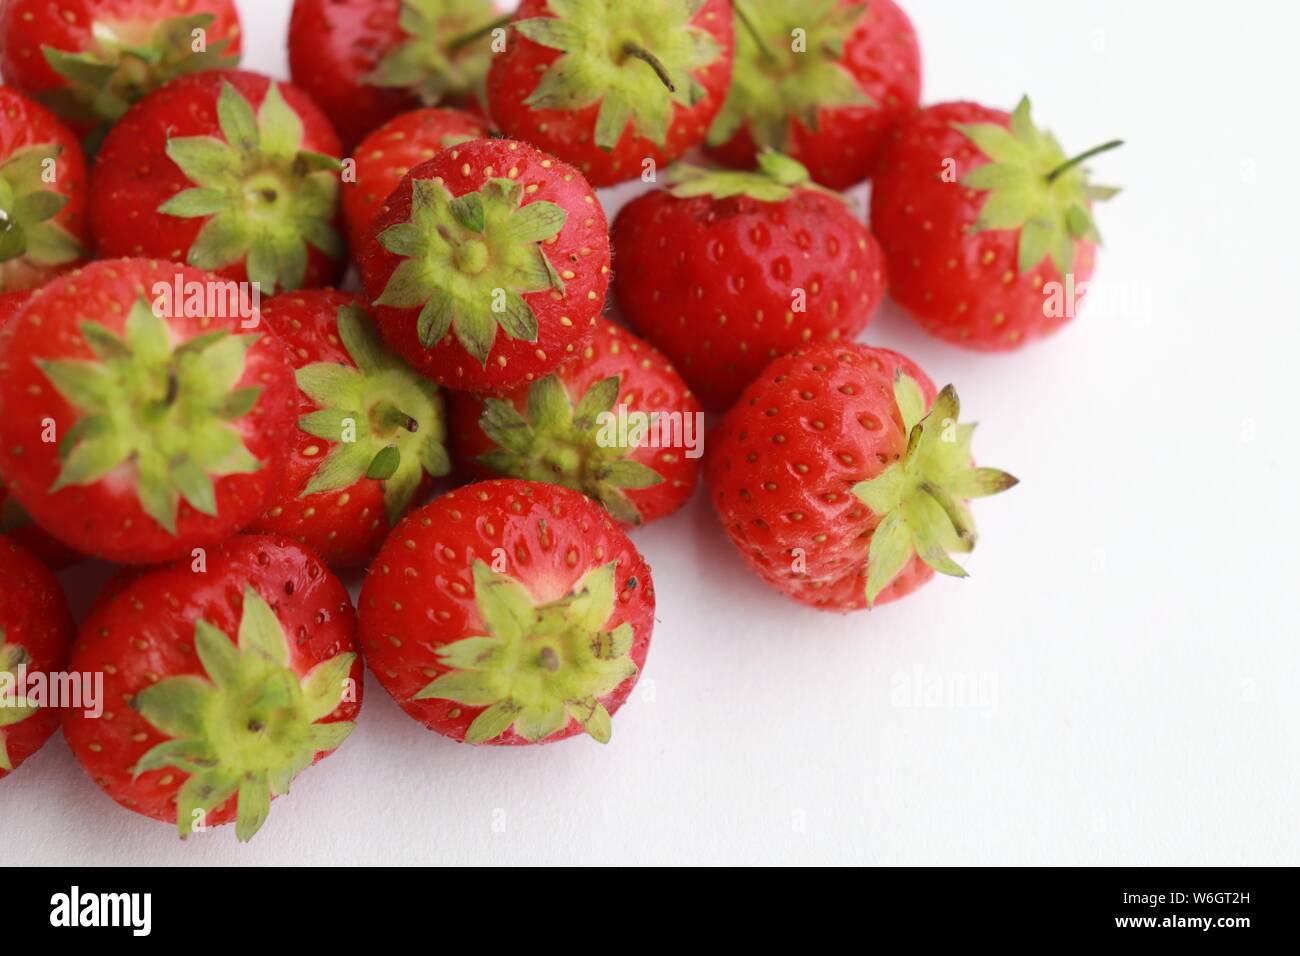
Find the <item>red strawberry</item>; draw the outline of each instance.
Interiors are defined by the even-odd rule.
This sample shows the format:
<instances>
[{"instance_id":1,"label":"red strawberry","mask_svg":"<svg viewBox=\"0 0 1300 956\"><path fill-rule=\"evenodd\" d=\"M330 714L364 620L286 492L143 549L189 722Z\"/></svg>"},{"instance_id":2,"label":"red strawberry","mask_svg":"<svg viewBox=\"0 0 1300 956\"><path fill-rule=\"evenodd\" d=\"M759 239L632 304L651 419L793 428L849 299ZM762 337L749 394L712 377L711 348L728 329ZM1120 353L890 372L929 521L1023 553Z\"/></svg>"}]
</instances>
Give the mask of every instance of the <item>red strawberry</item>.
<instances>
[{"instance_id":1,"label":"red strawberry","mask_svg":"<svg viewBox=\"0 0 1300 956\"><path fill-rule=\"evenodd\" d=\"M208 269L233 280L259 282L263 294L330 284L342 270L345 248L338 231L339 143L323 113L300 90L248 72L207 72L178 79L141 101L110 131L93 171L91 211L92 231L99 256L154 256Z\"/></svg>"},{"instance_id":2,"label":"red strawberry","mask_svg":"<svg viewBox=\"0 0 1300 956\"><path fill-rule=\"evenodd\" d=\"M1013 349L1054 332L1071 317L1093 270L1098 237L1091 215L1091 201L1111 197L1117 190L1091 185L1080 162L1120 143L1111 142L1069 160L1053 136L1032 125L1029 101L1024 98L1012 116L971 103L950 103L927 108L901 129L882 156L872 193L871 223L884 248L890 272L891 294L930 333L968 348L989 351Z\"/></svg>"},{"instance_id":3,"label":"red strawberry","mask_svg":"<svg viewBox=\"0 0 1300 956\"><path fill-rule=\"evenodd\" d=\"M775 360L747 390L711 439L707 476L714 503L729 536L760 579L797 601L822 609L846 612L904 596L928 581L935 571L960 577L966 573L947 555L972 549L975 533L966 500L1002 491L1016 483L1011 475L971 465L970 442L974 426L958 424L959 404L951 385L937 395L929 378L907 358L891 351L854 344L827 344Z\"/></svg>"},{"instance_id":4,"label":"red strawberry","mask_svg":"<svg viewBox=\"0 0 1300 956\"><path fill-rule=\"evenodd\" d=\"M255 309L247 321L214 306L230 285L209 274L169 263L122 260L93 263L46 286L0 333L0 470L12 495L45 530L75 549L119 562L152 563L188 555L192 548L216 544L253 520L270 502L294 426L295 388L286 350L274 337L241 329L259 322ZM180 284L185 301L172 291Z\"/></svg>"},{"instance_id":5,"label":"red strawberry","mask_svg":"<svg viewBox=\"0 0 1300 956\"><path fill-rule=\"evenodd\" d=\"M466 104L479 97L492 53L490 29L503 26L508 18L499 18L492 0L295 0L289 30L289 59L292 78L328 112L345 144L352 145L391 117L411 109L448 102Z\"/></svg>"},{"instance_id":6,"label":"red strawberry","mask_svg":"<svg viewBox=\"0 0 1300 956\"><path fill-rule=\"evenodd\" d=\"M60 543L34 524L24 510L9 495L0 481L0 531L28 549L48 566L57 569L76 563L80 556ZM34 294L30 291L0 294L0 329L4 326Z\"/></svg>"},{"instance_id":7,"label":"red strawberry","mask_svg":"<svg viewBox=\"0 0 1300 956\"><path fill-rule=\"evenodd\" d=\"M730 81L734 41L730 5L724 0L522 0L505 52L495 56L487 79L490 116L506 134L535 144L579 168L593 185L602 186L643 175L648 160L662 167L701 142L721 107Z\"/></svg>"},{"instance_id":8,"label":"red strawberry","mask_svg":"<svg viewBox=\"0 0 1300 956\"><path fill-rule=\"evenodd\" d=\"M31 699L28 695L33 686L29 678L63 672L75 632L75 625L55 576L31 554L11 540L0 536L0 780L9 774L43 745L60 723L56 707L62 701Z\"/></svg>"},{"instance_id":9,"label":"red strawberry","mask_svg":"<svg viewBox=\"0 0 1300 956\"><path fill-rule=\"evenodd\" d=\"M885 283L882 256L874 239L839 197L812 185L803 166L778 154L765 153L756 173L721 173L688 168L676 170L671 189L646 194L624 207L612 229L617 258L615 297L627 321L670 357L707 408L727 408L773 357L824 340L850 339L863 329L883 299Z\"/></svg>"},{"instance_id":10,"label":"red strawberry","mask_svg":"<svg viewBox=\"0 0 1300 956\"><path fill-rule=\"evenodd\" d=\"M85 258L86 218L86 165L81 146L72 132L53 113L11 89L0 86L0 292L21 291L40 286L59 273L70 270Z\"/></svg>"},{"instance_id":11,"label":"red strawberry","mask_svg":"<svg viewBox=\"0 0 1300 956\"><path fill-rule=\"evenodd\" d=\"M176 824L182 839L194 830L236 821L237 839L248 841L266 821L271 798L286 794L297 775L346 740L362 705L363 673L355 638L355 614L344 587L309 551L286 539L239 535L210 552L203 568L187 560L114 581L83 623L72 654L73 673L103 675L104 712L98 718L80 710L66 710L63 725L70 748L89 775L116 802L147 817Z\"/></svg>"},{"instance_id":12,"label":"red strawberry","mask_svg":"<svg viewBox=\"0 0 1300 956\"><path fill-rule=\"evenodd\" d=\"M888 135L919 104L921 81L920 53L915 32L906 15L890 0L812 0L798 4L783 0L736 0L737 44L734 77L725 105L708 133L709 154L731 166L750 167L758 150L768 148L787 153L807 166L816 182L841 191L867 178Z\"/></svg>"},{"instance_id":13,"label":"red strawberry","mask_svg":"<svg viewBox=\"0 0 1300 956\"><path fill-rule=\"evenodd\" d=\"M234 0L59 0L57 7L48 0L4 0L0 5L0 69L6 82L42 100L94 141L125 113L131 104L176 76L237 65L240 54L240 23Z\"/></svg>"},{"instance_id":14,"label":"red strawberry","mask_svg":"<svg viewBox=\"0 0 1300 956\"><path fill-rule=\"evenodd\" d=\"M610 739L610 717L625 702L645 662L654 621L654 593L648 566L625 535L596 504L567 488L524 481L490 481L463 487L416 511L397 528L371 566L360 596L360 643L373 674L408 714L435 731L458 741L510 745L556 741L584 731L602 743Z\"/></svg>"},{"instance_id":15,"label":"red strawberry","mask_svg":"<svg viewBox=\"0 0 1300 956\"><path fill-rule=\"evenodd\" d=\"M659 350L602 318L594 338L579 357L561 366L556 372L502 399L483 398L465 393L451 394L451 425L455 456L477 477L503 476L564 485L598 501L619 521L630 526L659 519L681 508L694 492L703 446L703 412L686 384Z\"/></svg>"},{"instance_id":16,"label":"red strawberry","mask_svg":"<svg viewBox=\"0 0 1300 956\"><path fill-rule=\"evenodd\" d=\"M313 290L276 297L262 311L266 325L290 347L297 372L299 428L294 449L285 468L276 504L250 530L290 536L311 547L333 568L361 566L376 552L390 529L415 501L418 492L429 489L432 476L445 475L451 468L444 445L446 430L442 398L436 385L415 373L381 343L370 319L355 295L329 290Z\"/></svg>"},{"instance_id":17,"label":"red strawberry","mask_svg":"<svg viewBox=\"0 0 1300 956\"><path fill-rule=\"evenodd\" d=\"M573 168L522 142L484 139L448 149L411 171L377 216L357 262L384 338L420 372L451 388L501 394L547 374L588 342L603 306L609 278L610 254L606 218L587 181Z\"/></svg>"},{"instance_id":18,"label":"red strawberry","mask_svg":"<svg viewBox=\"0 0 1300 956\"><path fill-rule=\"evenodd\" d=\"M401 114L374 131L359 144L355 151L355 178L344 177L342 204L353 251L361 249L373 219L389 195L397 189L405 175L414 167L430 159L444 148L486 136L489 128L484 120L464 111L448 109L424 109Z\"/></svg>"}]
</instances>

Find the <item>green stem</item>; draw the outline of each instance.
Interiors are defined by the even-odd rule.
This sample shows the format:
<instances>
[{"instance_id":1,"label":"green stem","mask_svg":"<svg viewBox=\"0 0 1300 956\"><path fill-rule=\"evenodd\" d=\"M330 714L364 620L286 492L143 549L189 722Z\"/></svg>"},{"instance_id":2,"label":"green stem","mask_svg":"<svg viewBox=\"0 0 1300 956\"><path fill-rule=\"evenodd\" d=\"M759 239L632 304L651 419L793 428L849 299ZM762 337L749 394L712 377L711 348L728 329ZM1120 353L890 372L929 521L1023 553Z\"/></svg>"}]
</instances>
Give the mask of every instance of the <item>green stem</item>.
<instances>
[{"instance_id":1,"label":"green stem","mask_svg":"<svg viewBox=\"0 0 1300 956\"><path fill-rule=\"evenodd\" d=\"M373 411L373 420L378 427L381 434L388 434L392 431L400 429L413 433L418 431L419 426L418 421L405 413L393 403L387 400L383 400L376 405Z\"/></svg>"},{"instance_id":2,"label":"green stem","mask_svg":"<svg viewBox=\"0 0 1300 956\"><path fill-rule=\"evenodd\" d=\"M453 38L448 44L448 51L454 53L490 34L497 29L508 25L514 18L514 14L506 14L495 19L474 30Z\"/></svg>"},{"instance_id":3,"label":"green stem","mask_svg":"<svg viewBox=\"0 0 1300 956\"><path fill-rule=\"evenodd\" d=\"M666 88L671 92L676 92L676 88L663 64L655 55L634 42L629 41L623 46L623 55L637 58L648 64L655 72Z\"/></svg>"},{"instance_id":4,"label":"green stem","mask_svg":"<svg viewBox=\"0 0 1300 956\"><path fill-rule=\"evenodd\" d=\"M1063 163L1047 175L1047 183L1052 183L1065 172L1085 161L1100 154L1122 146L1125 142L1121 140L1114 140L1095 147L1086 151Z\"/></svg>"},{"instance_id":5,"label":"green stem","mask_svg":"<svg viewBox=\"0 0 1300 956\"><path fill-rule=\"evenodd\" d=\"M744 9L741 0L733 0L733 6L737 18L756 44L762 56L767 62L775 64L779 62L760 34L749 15Z\"/></svg>"}]
</instances>

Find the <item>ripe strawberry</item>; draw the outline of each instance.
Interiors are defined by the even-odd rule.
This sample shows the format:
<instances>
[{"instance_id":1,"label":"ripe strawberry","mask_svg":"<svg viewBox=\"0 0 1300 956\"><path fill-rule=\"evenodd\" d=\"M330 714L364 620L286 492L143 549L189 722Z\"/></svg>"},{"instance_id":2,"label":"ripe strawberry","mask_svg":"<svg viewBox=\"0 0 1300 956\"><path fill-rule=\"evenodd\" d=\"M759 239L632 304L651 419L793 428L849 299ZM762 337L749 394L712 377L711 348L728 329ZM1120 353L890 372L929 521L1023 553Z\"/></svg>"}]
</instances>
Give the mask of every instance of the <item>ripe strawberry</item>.
<instances>
[{"instance_id":1,"label":"ripe strawberry","mask_svg":"<svg viewBox=\"0 0 1300 956\"><path fill-rule=\"evenodd\" d=\"M406 174L414 167L430 159L444 148L487 136L487 121L464 111L448 109L423 109L401 114L374 131L357 146L355 152L355 180L345 179L342 190L342 206L348 229L350 245L354 251L361 249L372 221L389 195L395 191Z\"/></svg>"},{"instance_id":2,"label":"ripe strawberry","mask_svg":"<svg viewBox=\"0 0 1300 956\"><path fill-rule=\"evenodd\" d=\"M9 495L2 482L0 482L0 533L8 536L29 550L47 566L57 569L76 563L80 556L54 539L33 523L28 515ZM31 291L0 294L0 329L4 326L33 295Z\"/></svg>"},{"instance_id":3,"label":"ripe strawberry","mask_svg":"<svg viewBox=\"0 0 1300 956\"><path fill-rule=\"evenodd\" d=\"M1111 197L1117 190L1091 185L1081 162L1120 143L1107 143L1069 161L1054 137L1033 126L1028 99L1023 99L1012 116L968 102L928 107L902 128L882 155L872 192L871 224L886 252L893 296L928 332L967 348L990 351L1014 349L1056 331L1075 311L1076 300L1093 271L1098 237L1090 211L1092 201Z\"/></svg>"},{"instance_id":4,"label":"ripe strawberry","mask_svg":"<svg viewBox=\"0 0 1300 956\"><path fill-rule=\"evenodd\" d=\"M535 144L579 168L593 185L604 186L642 175L647 160L662 167L701 142L721 107L730 81L734 39L730 5L724 0L522 0L505 53L494 56L487 84L490 115L506 134Z\"/></svg>"},{"instance_id":5,"label":"ripe strawberry","mask_svg":"<svg viewBox=\"0 0 1300 956\"><path fill-rule=\"evenodd\" d=\"M867 178L888 135L919 104L921 81L920 52L913 26L892 0L814 0L797 4L784 0L734 0L737 17L736 61L732 85L723 109L708 133L709 155L731 166L751 167L757 151L766 148L789 154L807 166L816 182L841 191Z\"/></svg>"},{"instance_id":6,"label":"ripe strawberry","mask_svg":"<svg viewBox=\"0 0 1300 956\"><path fill-rule=\"evenodd\" d=\"M327 111L345 144L350 146L390 118L405 111L446 102L468 104L479 98L492 53L489 32L509 18L498 18L492 0L295 0L289 30L289 57L292 80L308 92Z\"/></svg>"},{"instance_id":7,"label":"ripe strawberry","mask_svg":"<svg viewBox=\"0 0 1300 956\"><path fill-rule=\"evenodd\" d=\"M139 99L179 75L237 66L240 54L240 23L234 0L60 0L56 8L47 0L4 0L0 5L0 66L5 82L45 102L94 143Z\"/></svg>"},{"instance_id":8,"label":"ripe strawberry","mask_svg":"<svg viewBox=\"0 0 1300 956\"><path fill-rule=\"evenodd\" d=\"M358 262L368 296L376 303L376 317L384 338L420 372L450 388L501 394L548 374L589 340L603 305L609 279L610 251L605 215L589 185L575 169L524 143L505 140L478 140L446 150L412 170L377 215Z\"/></svg>"},{"instance_id":9,"label":"ripe strawberry","mask_svg":"<svg viewBox=\"0 0 1300 956\"><path fill-rule=\"evenodd\" d=\"M1017 482L1011 475L971 465L970 443L974 426L958 424L959 402L951 385L937 394L929 378L907 358L891 351L854 344L826 344L775 360L745 392L712 438L706 478L727 534L761 579L797 601L822 609L846 612L907 595L939 572L961 577L966 573L947 555L971 550L976 538L966 500L1003 491Z\"/></svg>"},{"instance_id":10,"label":"ripe strawberry","mask_svg":"<svg viewBox=\"0 0 1300 956\"><path fill-rule=\"evenodd\" d=\"M331 568L361 566L376 552L389 530L414 502L419 491L429 489L432 476L446 475L451 468L444 445L446 430L442 396L434 383L418 375L381 343L357 296L331 290L313 290L276 297L263 310L264 323L290 347L297 372L299 428L293 450L283 472L276 503L249 530L290 536L314 549Z\"/></svg>"},{"instance_id":11,"label":"ripe strawberry","mask_svg":"<svg viewBox=\"0 0 1300 956\"><path fill-rule=\"evenodd\" d=\"M208 269L233 280L259 282L264 294L330 284L342 270L345 248L338 231L339 143L323 113L300 90L248 72L207 72L177 79L140 102L110 131L92 175L91 225L99 256L154 256Z\"/></svg>"},{"instance_id":12,"label":"ripe strawberry","mask_svg":"<svg viewBox=\"0 0 1300 956\"><path fill-rule=\"evenodd\" d=\"M31 686L26 678L57 673L64 670L76 627L54 575L31 554L11 540L0 535L0 780L9 774L43 745L58 726L57 700L31 700L23 693Z\"/></svg>"},{"instance_id":13,"label":"ripe strawberry","mask_svg":"<svg viewBox=\"0 0 1300 956\"><path fill-rule=\"evenodd\" d=\"M76 550L124 563L153 563L187 555L193 547L213 545L248 524L269 504L294 426L295 391L286 349L272 336L241 331L241 319L213 307L227 285L212 275L169 263L122 260L97 262L52 282L0 331L0 468L11 494L43 528ZM172 291L179 283L187 299L183 301Z\"/></svg>"},{"instance_id":14,"label":"ripe strawberry","mask_svg":"<svg viewBox=\"0 0 1300 956\"><path fill-rule=\"evenodd\" d=\"M707 408L726 408L773 357L816 342L852 338L866 326L885 295L883 260L875 240L839 197L811 184L807 172L799 163L774 153L764 153L755 173L710 172L691 168L676 169L670 189L646 194L624 207L612 227L619 268L614 283L616 300L628 322L670 357Z\"/></svg>"},{"instance_id":15,"label":"ripe strawberry","mask_svg":"<svg viewBox=\"0 0 1300 956\"><path fill-rule=\"evenodd\" d=\"M447 494L407 517L396 529L369 570L360 598L360 643L372 672L409 716L439 733L463 742L513 745L562 740L583 731L603 743L610 739L610 717L626 701L645 662L654 621L654 592L648 567L626 536L595 503L566 488L524 481L492 481L470 485Z\"/></svg>"},{"instance_id":16,"label":"ripe strawberry","mask_svg":"<svg viewBox=\"0 0 1300 956\"><path fill-rule=\"evenodd\" d=\"M235 820L237 839L248 841L266 821L271 798L286 794L298 774L339 746L351 732L362 701L363 672L355 639L355 614L344 587L309 551L286 539L238 535L208 553L205 568L186 560L112 582L83 624L72 653L72 672L102 674L105 711L98 719L79 709L65 712L63 728L71 750L93 780L120 805L154 819L176 823L180 836Z\"/></svg>"},{"instance_id":17,"label":"ripe strawberry","mask_svg":"<svg viewBox=\"0 0 1300 956\"><path fill-rule=\"evenodd\" d=\"M601 503L619 521L630 526L656 520L680 509L692 495L697 481L703 440L702 409L684 381L657 349L602 318L594 338L581 355L544 378L499 400L454 392L451 397L451 426L455 457L477 477L503 476L557 484L583 493Z\"/></svg>"},{"instance_id":18,"label":"ripe strawberry","mask_svg":"<svg viewBox=\"0 0 1300 956\"><path fill-rule=\"evenodd\" d=\"M8 87L0 87L0 294L21 291L40 286L59 273L70 270L85 257L86 219L86 165L81 146L72 132L51 112Z\"/></svg>"}]
</instances>

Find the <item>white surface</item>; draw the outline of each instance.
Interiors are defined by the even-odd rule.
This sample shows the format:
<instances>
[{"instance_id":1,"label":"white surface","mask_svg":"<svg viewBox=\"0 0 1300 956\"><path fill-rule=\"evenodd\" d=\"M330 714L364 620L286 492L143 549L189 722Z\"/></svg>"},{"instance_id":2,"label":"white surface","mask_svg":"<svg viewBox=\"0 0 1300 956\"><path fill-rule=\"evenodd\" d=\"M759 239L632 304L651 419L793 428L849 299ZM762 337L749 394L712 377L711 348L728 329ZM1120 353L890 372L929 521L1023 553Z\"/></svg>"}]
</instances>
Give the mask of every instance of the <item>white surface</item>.
<instances>
[{"instance_id":1,"label":"white surface","mask_svg":"<svg viewBox=\"0 0 1300 956\"><path fill-rule=\"evenodd\" d=\"M726 544L703 494L683 513L634 535L654 566L660 618L644 681L617 719L610 747L583 740L528 750L469 749L423 731L371 681L359 729L339 753L304 775L252 844L240 848L227 828L179 844L171 830L117 808L81 773L60 738L0 787L6 862L39 863L990 863L1159 864L1300 862L1297 814L1297 450L1293 377L1300 335L1294 288L1300 208L1296 186L1299 11L1291 2L1193 3L1074 2L909 0L926 59L925 101L970 98L1009 108L1028 89L1038 117L1075 150L1121 135L1129 145L1095 163L1101 179L1127 188L1097 215L1106 240L1091 308L1055 340L1007 357L971 355L928 339L890 308L876 318L866 338L910 353L938 380L958 383L968 416L983 422L975 448L981 460L1016 472L1023 485L977 507L983 535L966 582L939 580L903 603L844 618L804 609L763 588ZM250 66L286 76L283 42L289 0L243 2ZM975 675L984 693L964 706L903 706L911 683Z\"/></svg>"}]
</instances>

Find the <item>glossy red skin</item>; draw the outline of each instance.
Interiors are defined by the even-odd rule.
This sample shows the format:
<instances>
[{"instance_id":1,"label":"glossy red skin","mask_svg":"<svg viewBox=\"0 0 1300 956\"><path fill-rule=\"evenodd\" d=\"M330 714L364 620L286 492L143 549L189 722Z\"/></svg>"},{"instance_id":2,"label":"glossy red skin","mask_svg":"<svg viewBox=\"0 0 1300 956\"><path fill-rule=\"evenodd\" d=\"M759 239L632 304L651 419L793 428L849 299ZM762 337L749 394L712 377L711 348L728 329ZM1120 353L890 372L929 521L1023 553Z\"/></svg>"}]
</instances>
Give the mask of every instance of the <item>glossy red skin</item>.
<instances>
[{"instance_id":1,"label":"glossy red skin","mask_svg":"<svg viewBox=\"0 0 1300 956\"><path fill-rule=\"evenodd\" d=\"M621 386L615 408L625 404L629 412L662 412L693 416L702 412L700 404L666 357L650 344L604 318L598 324L596 335L580 356L556 370L574 406L592 385L612 376L621 376ZM625 489L625 493L640 513L643 525L679 510L694 494L702 458L687 458L683 449L642 446L626 457L658 472L665 479L658 485L643 489ZM453 458L472 478L491 478L497 475L477 462L477 457L498 448L478 425L483 408L481 397L459 392L449 394L449 418ZM528 387L506 396L522 413L527 409Z\"/></svg>"},{"instance_id":2,"label":"glossy red skin","mask_svg":"<svg viewBox=\"0 0 1300 956\"><path fill-rule=\"evenodd\" d=\"M617 259L614 289L616 302L629 323L667 354L708 409L726 409L774 357L823 340L850 340L864 329L885 296L885 270L879 245L846 204L817 190L801 189L783 203L768 203L741 196L718 200L708 196L679 199L662 190L646 194L623 207L611 231ZM806 291L805 313L791 311L795 289Z\"/></svg>"},{"instance_id":3,"label":"glossy red skin","mask_svg":"<svg viewBox=\"0 0 1300 956\"><path fill-rule=\"evenodd\" d=\"M225 141L217 117L217 101L224 83L229 81L258 110L272 81L268 77L244 71L206 71L174 80L135 104L107 136L92 172L91 229L98 257L132 256L155 257L184 263L194 241L210 217L180 218L157 212L161 204L195 185L165 153L169 138L212 136ZM304 127L303 149L338 157L343 153L328 119L304 92L286 83L278 83L286 103L299 115ZM335 260L309 245L304 288L321 287L336 281L346 262ZM217 271L223 277L242 282L248 279L244 258ZM341 227L341 213L334 220L335 228Z\"/></svg>"},{"instance_id":4,"label":"glossy red skin","mask_svg":"<svg viewBox=\"0 0 1300 956\"><path fill-rule=\"evenodd\" d=\"M211 13L215 19L208 29L208 46L226 38L231 39L225 54L239 55L241 47L240 22L234 0L4 0L0 5L0 70L6 83L33 95L67 86L66 80L50 67L41 52L43 45L74 53L91 50L97 45L92 31L95 23L150 25L162 20L202 13ZM93 128L95 123L74 124L81 136Z\"/></svg>"},{"instance_id":5,"label":"glossy red skin","mask_svg":"<svg viewBox=\"0 0 1300 956\"><path fill-rule=\"evenodd\" d=\"M374 555L389 531L381 482L365 478L345 489L302 497L302 493L333 445L298 429L291 440L292 450L282 471L274 505L248 527L250 532L284 535L310 547L333 569L359 567ZM265 324L289 348L295 370L320 361L357 367L336 335L338 309L350 304L364 305L356 295L332 290L307 290L274 297L261 312ZM320 409L317 403L298 390L295 420ZM427 476L415 500L433 485Z\"/></svg>"},{"instance_id":6,"label":"glossy red skin","mask_svg":"<svg viewBox=\"0 0 1300 956\"><path fill-rule=\"evenodd\" d=\"M291 78L327 110L344 144L349 147L377 126L401 112L415 108L419 101L406 91L364 83L382 58L406 36L397 23L401 0L294 0L289 29L289 58Z\"/></svg>"},{"instance_id":7,"label":"glossy red skin","mask_svg":"<svg viewBox=\"0 0 1300 956\"><path fill-rule=\"evenodd\" d=\"M453 109L420 109L398 115L366 137L355 149L356 181L342 183L341 199L351 247L355 250L361 248L373 219L389 195L395 191L412 168L430 159L446 146L445 137L481 138L487 136L489 128L485 120L470 113Z\"/></svg>"},{"instance_id":8,"label":"glossy red skin","mask_svg":"<svg viewBox=\"0 0 1300 956\"><path fill-rule=\"evenodd\" d=\"M143 260L99 261L50 283L0 333L0 441L0 468L14 497L42 528L76 551L122 563L157 563L188 555L192 548L213 546L248 525L269 503L295 427L296 387L287 351L277 339L264 333L247 353L245 372L235 388L258 386L264 389L253 409L239 422L248 451L263 464L258 472L214 479L218 516L203 515L181 501L173 537L142 510L128 466L91 485L69 486L53 494L48 492L61 470L57 444L42 442L43 420L53 419L57 436L64 437L82 415L55 390L35 362L53 359L89 360L95 358L79 327L89 315L120 336L132 304L142 294L149 301L154 282L173 283L178 272L186 283L214 281L212 274L174 264ZM204 319L180 316L167 319L177 342L224 327L242 335L239 317Z\"/></svg>"},{"instance_id":9,"label":"glossy red skin","mask_svg":"<svg viewBox=\"0 0 1300 956\"><path fill-rule=\"evenodd\" d=\"M452 389L501 395L545 375L580 351L590 339L603 306L609 281L610 247L607 222L602 206L580 172L527 144L508 140L481 139L450 148L411 170L377 214L356 261L370 300L378 299L403 258L387 251L375 238L390 226L411 220L412 180L441 177L454 197L479 189L488 181L487 167L498 177L517 169L520 183L539 186L523 202L550 201L567 210L566 222L554 241L542 244L543 251L564 278L565 295L549 290L521 295L537 316L539 331L536 343L513 339L499 329L485 368L480 366L451 333L429 350L418 341L418 310L375 306L374 314L384 339L419 372Z\"/></svg>"},{"instance_id":10,"label":"glossy red skin","mask_svg":"<svg viewBox=\"0 0 1300 956\"><path fill-rule=\"evenodd\" d=\"M970 103L947 103L924 109L896 133L881 158L872 193L871 224L883 247L889 267L892 297L928 332L962 347L983 351L1009 351L1053 333L1068 321L1070 311L1059 317L1045 316L1046 284L1064 281L1049 257L1024 274L1018 272L1019 229L971 232L988 194L960 186L960 180L990 159L951 124L982 123L1010 124L1009 114ZM1096 247L1091 242L1075 240L1075 287L1089 280L1094 270ZM955 181L943 181L938 173L947 159L955 160Z\"/></svg>"},{"instance_id":11,"label":"glossy red skin","mask_svg":"<svg viewBox=\"0 0 1300 956\"><path fill-rule=\"evenodd\" d=\"M54 143L63 149L54 164L54 180L42 187L68 197L64 207L49 221L59 225L84 244L88 246L86 205L87 169L84 154L77 136L54 113L11 88L0 86L0 163L25 147ZM55 265L30 262L25 256L0 263L0 292L11 293L38 287L57 275L76 268L79 261Z\"/></svg>"},{"instance_id":12,"label":"glossy red skin","mask_svg":"<svg viewBox=\"0 0 1300 956\"><path fill-rule=\"evenodd\" d=\"M749 388L710 438L706 474L711 496L728 536L754 572L768 585L799 602L823 610L845 612L866 608L867 553L879 518L850 492L854 484L877 476L904 453L908 442L894 396L894 378L897 368L918 381L929 407L937 392L930 378L909 359L893 351L856 344L828 343L775 360ZM916 556L876 599L876 605L907 595L931 579L935 573ZM793 549L803 549L806 574L795 574Z\"/></svg>"},{"instance_id":13,"label":"glossy red skin","mask_svg":"<svg viewBox=\"0 0 1300 956\"><path fill-rule=\"evenodd\" d=\"M0 636L0 642L21 646L28 654L26 665L29 676L64 672L76 629L65 598L53 574L33 555L10 538L0 536ZM0 770L0 781L12 773L47 741L59 724L59 710L54 707L43 707L29 717L0 730L13 771Z\"/></svg>"},{"instance_id":14,"label":"glossy red skin","mask_svg":"<svg viewBox=\"0 0 1300 956\"><path fill-rule=\"evenodd\" d=\"M80 560L81 556L53 538L29 520L17 526L4 527L3 517L0 517L0 530L30 551L46 565L57 570L68 566ZM28 291L0 294L0 329L4 326L35 293ZM0 516L3 516L4 503L9 496L4 484L0 482Z\"/></svg>"},{"instance_id":15,"label":"glossy red skin","mask_svg":"<svg viewBox=\"0 0 1300 956\"><path fill-rule=\"evenodd\" d=\"M890 133L919 106L921 89L921 56L916 34L908 16L891 0L871 0L863 17L846 40L841 61L875 105L827 107L819 111L816 131L809 129L799 120L791 117L786 152L806 166L816 181L835 190L844 190L867 178L872 172L879 153ZM746 125L726 144L706 149L711 157L729 166L746 169L754 164L757 149ZM848 6L861 0L840 0L840 6Z\"/></svg>"},{"instance_id":16,"label":"glossy red skin","mask_svg":"<svg viewBox=\"0 0 1300 956\"><path fill-rule=\"evenodd\" d=\"M71 671L103 675L104 714L96 720L81 710L64 710L63 731L74 755L97 785L122 806L159 821L176 822L176 796L188 775L172 767L150 772L132 780L134 767L146 752L169 739L129 706L135 696L162 679L180 675L206 676L194 648L194 627L200 618L215 626L233 640L237 637L245 587L250 586L272 606L290 642L290 668L300 676L340 653L357 652L355 613L345 588L308 549L281 537L237 535L208 553L206 574L194 572L188 559L109 583L109 595L97 602L81 626L72 654ZM356 689L356 701L345 701L321 723L356 720L363 698L363 668L359 654L349 675ZM234 821L237 796L207 815L208 826ZM316 754L317 762L329 752Z\"/></svg>"},{"instance_id":17,"label":"glossy red skin","mask_svg":"<svg viewBox=\"0 0 1300 956\"><path fill-rule=\"evenodd\" d=\"M721 48L717 61L694 74L707 93L693 108L673 103L673 119L662 147L635 133L631 123L613 150L605 151L594 144L594 130L600 107L598 102L577 111L535 110L525 102L536 89L545 68L563 55L561 51L542 46L512 30L506 51L494 56L487 80L489 112L494 122L505 134L537 145L578 168L595 187L607 186L642 175L644 161L651 158L660 169L681 157L691 148L701 143L722 105L730 85L734 46L733 17L728 0L706 0L691 23L712 35ZM523 0L514 19L552 16L547 0Z\"/></svg>"},{"instance_id":18,"label":"glossy red skin","mask_svg":"<svg viewBox=\"0 0 1300 956\"><path fill-rule=\"evenodd\" d=\"M605 629L629 622L635 634L630 655L639 672L601 700L612 716L625 703L644 667L654 623L655 596L649 568L626 535L600 506L569 489L532 482L499 479L465 486L408 515L397 527L370 568L359 599L359 640L371 671L407 714L437 733L462 742L469 726L484 709L442 700L413 700L414 695L447 669L437 658L438 647L486 632L475 603L472 564L476 558L491 564L498 548L507 556L503 573L519 579L539 600L565 597L581 577L594 568L617 559L615 578L616 606ZM491 745L522 745L530 743L511 729L487 743ZM549 743L583 733L572 720L565 729L540 742Z\"/></svg>"}]
</instances>

